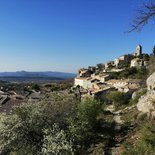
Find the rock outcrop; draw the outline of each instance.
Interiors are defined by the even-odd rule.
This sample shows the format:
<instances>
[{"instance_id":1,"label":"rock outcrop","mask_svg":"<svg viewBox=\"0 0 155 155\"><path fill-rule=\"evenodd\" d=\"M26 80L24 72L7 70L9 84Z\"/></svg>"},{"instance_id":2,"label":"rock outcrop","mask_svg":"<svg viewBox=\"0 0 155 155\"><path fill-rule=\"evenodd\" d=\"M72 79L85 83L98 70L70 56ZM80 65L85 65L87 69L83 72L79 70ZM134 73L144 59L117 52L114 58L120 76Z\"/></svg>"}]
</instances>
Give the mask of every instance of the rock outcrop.
<instances>
[{"instance_id":1,"label":"rock outcrop","mask_svg":"<svg viewBox=\"0 0 155 155\"><path fill-rule=\"evenodd\" d=\"M148 92L151 91L155 91L155 72L151 75L150 76L147 80L147 86Z\"/></svg>"},{"instance_id":2,"label":"rock outcrop","mask_svg":"<svg viewBox=\"0 0 155 155\"><path fill-rule=\"evenodd\" d=\"M147 94L146 94L142 96L141 97L138 102L137 107L138 110L144 113L151 114L151 115L155 113L155 71L147 80Z\"/></svg>"}]
</instances>

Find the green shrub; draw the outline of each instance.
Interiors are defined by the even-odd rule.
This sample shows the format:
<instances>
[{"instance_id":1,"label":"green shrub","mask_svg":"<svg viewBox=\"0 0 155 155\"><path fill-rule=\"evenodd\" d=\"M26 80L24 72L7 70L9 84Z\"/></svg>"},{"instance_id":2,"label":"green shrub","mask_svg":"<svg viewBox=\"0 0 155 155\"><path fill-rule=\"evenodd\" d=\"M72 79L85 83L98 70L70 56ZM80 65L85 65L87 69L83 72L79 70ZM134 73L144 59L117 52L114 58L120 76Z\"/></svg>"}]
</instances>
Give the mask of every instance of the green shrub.
<instances>
[{"instance_id":1,"label":"green shrub","mask_svg":"<svg viewBox=\"0 0 155 155\"><path fill-rule=\"evenodd\" d=\"M67 135L64 130L60 129L58 125L53 123L52 128L46 129L42 132L44 132L43 144L42 149L42 153L45 155L53 154L56 155L73 155L72 141L67 139Z\"/></svg>"},{"instance_id":2,"label":"green shrub","mask_svg":"<svg viewBox=\"0 0 155 155\"><path fill-rule=\"evenodd\" d=\"M123 146L125 146L125 150L123 154L124 155L132 155L130 154L135 155L154 155L155 149L155 125L151 123L146 123L148 124L143 125L140 130L139 133L139 137L137 141L134 141L134 146L132 142L125 142L127 143Z\"/></svg>"},{"instance_id":3,"label":"green shrub","mask_svg":"<svg viewBox=\"0 0 155 155\"><path fill-rule=\"evenodd\" d=\"M100 127L97 118L100 112L101 108L101 104L94 100L87 100L81 103L77 103L71 96L66 96L61 95L52 98L52 102L50 103L46 101L37 103L26 103L20 106L13 109L9 115L0 115L0 150L2 151L1 155L28 155L41 154L46 155L50 154L65 155L71 155L77 153L77 151L80 155L82 151L86 151L95 140L97 133L98 127Z\"/></svg>"},{"instance_id":4,"label":"green shrub","mask_svg":"<svg viewBox=\"0 0 155 155\"><path fill-rule=\"evenodd\" d=\"M138 103L139 98L145 94L147 93L147 88L144 88L144 89L137 91L134 98L130 100L130 105L134 105L134 104Z\"/></svg>"},{"instance_id":5,"label":"green shrub","mask_svg":"<svg viewBox=\"0 0 155 155\"><path fill-rule=\"evenodd\" d=\"M124 70L120 72L115 72L109 73L111 78L114 79L125 79L129 78L136 79L146 79L148 74L148 69L145 67L138 68L134 67L128 68L130 67L126 67L125 70Z\"/></svg>"},{"instance_id":6,"label":"green shrub","mask_svg":"<svg viewBox=\"0 0 155 155\"><path fill-rule=\"evenodd\" d=\"M124 105L128 104L129 98L127 94L122 92L116 91L112 91L108 94L107 94L106 98L112 102L113 104L117 106Z\"/></svg>"},{"instance_id":7,"label":"green shrub","mask_svg":"<svg viewBox=\"0 0 155 155\"><path fill-rule=\"evenodd\" d=\"M51 103L47 102L33 103L26 103L20 106L13 109L12 113L8 115L1 115L0 118L0 148L4 153L4 155L7 154L12 151L13 152L17 154L21 152L22 152L22 155L29 155L40 154L44 145L48 145L48 143L52 143L50 137L50 133L44 132L47 131L52 131L51 134L55 128L52 128L55 123L57 123L57 124L61 130L60 129L60 133L58 129L57 134L61 134L63 136L58 138L57 136L52 138L53 142L55 137L55 142L60 148L62 144L59 143L59 138L65 139L66 135L63 131L66 131L66 120L75 102L66 96L63 100L56 100ZM68 139L66 139L63 143L67 143ZM44 140L48 137L49 141ZM70 143L68 142L67 146L69 147ZM63 148L60 149L64 150ZM64 147L66 147L65 144ZM46 144L44 143L47 142ZM56 150L59 151L61 150Z\"/></svg>"},{"instance_id":8,"label":"green shrub","mask_svg":"<svg viewBox=\"0 0 155 155\"><path fill-rule=\"evenodd\" d=\"M40 86L38 84L34 84L34 86L33 84L31 88L35 90L35 91L39 91L40 90Z\"/></svg>"},{"instance_id":9,"label":"green shrub","mask_svg":"<svg viewBox=\"0 0 155 155\"><path fill-rule=\"evenodd\" d=\"M90 142L92 141L94 136L95 136L95 131L97 127L97 119L96 119L99 114L101 110L101 106L100 103L94 100L87 100L77 105L77 107L74 111L74 115L68 119L69 129L69 131L71 135L75 141L74 142L75 147L79 147L78 150L80 149L80 151L85 149L85 148L89 146Z\"/></svg>"}]
</instances>

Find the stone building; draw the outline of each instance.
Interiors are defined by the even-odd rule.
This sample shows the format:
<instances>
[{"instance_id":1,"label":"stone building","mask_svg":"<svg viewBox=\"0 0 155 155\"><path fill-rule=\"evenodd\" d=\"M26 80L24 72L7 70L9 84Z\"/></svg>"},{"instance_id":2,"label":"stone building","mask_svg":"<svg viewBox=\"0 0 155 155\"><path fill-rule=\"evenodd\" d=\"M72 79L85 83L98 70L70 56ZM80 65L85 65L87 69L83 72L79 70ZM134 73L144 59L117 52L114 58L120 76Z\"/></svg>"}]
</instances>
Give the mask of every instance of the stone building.
<instances>
[{"instance_id":1,"label":"stone building","mask_svg":"<svg viewBox=\"0 0 155 155\"><path fill-rule=\"evenodd\" d=\"M132 58L130 54L128 54L126 55L120 56L119 58L115 59L114 63L116 67L119 67L125 64L127 64L131 61L131 57Z\"/></svg>"},{"instance_id":2,"label":"stone building","mask_svg":"<svg viewBox=\"0 0 155 155\"><path fill-rule=\"evenodd\" d=\"M115 66L114 61L110 61L106 63L105 64L105 70L108 69L110 69Z\"/></svg>"},{"instance_id":3,"label":"stone building","mask_svg":"<svg viewBox=\"0 0 155 155\"><path fill-rule=\"evenodd\" d=\"M96 79L100 81L100 82L104 82L108 80L110 80L110 76L107 74L101 74L97 75L93 74L91 75L92 79Z\"/></svg>"},{"instance_id":4,"label":"stone building","mask_svg":"<svg viewBox=\"0 0 155 155\"><path fill-rule=\"evenodd\" d=\"M91 80L90 82L89 78L83 77L78 77L74 79L74 84L75 88L77 86L79 86L85 89L89 89L93 86L91 86Z\"/></svg>"},{"instance_id":5,"label":"stone building","mask_svg":"<svg viewBox=\"0 0 155 155\"><path fill-rule=\"evenodd\" d=\"M142 55L142 46L140 45L139 44L136 48L136 50L134 54L134 56L138 57Z\"/></svg>"},{"instance_id":6,"label":"stone building","mask_svg":"<svg viewBox=\"0 0 155 155\"><path fill-rule=\"evenodd\" d=\"M138 67L147 66L148 64L148 62L143 60L144 59L137 58L135 58L131 60L130 67Z\"/></svg>"},{"instance_id":7,"label":"stone building","mask_svg":"<svg viewBox=\"0 0 155 155\"><path fill-rule=\"evenodd\" d=\"M89 69L83 69L85 68L81 69L78 71L78 77L90 77L92 73L93 72Z\"/></svg>"},{"instance_id":8,"label":"stone building","mask_svg":"<svg viewBox=\"0 0 155 155\"><path fill-rule=\"evenodd\" d=\"M127 92L131 90L135 90L139 88L141 83L141 81L137 80L129 80L131 79L124 80L120 80L112 79L114 80L110 80L106 82L108 84L112 86L118 90L123 92Z\"/></svg>"}]
</instances>

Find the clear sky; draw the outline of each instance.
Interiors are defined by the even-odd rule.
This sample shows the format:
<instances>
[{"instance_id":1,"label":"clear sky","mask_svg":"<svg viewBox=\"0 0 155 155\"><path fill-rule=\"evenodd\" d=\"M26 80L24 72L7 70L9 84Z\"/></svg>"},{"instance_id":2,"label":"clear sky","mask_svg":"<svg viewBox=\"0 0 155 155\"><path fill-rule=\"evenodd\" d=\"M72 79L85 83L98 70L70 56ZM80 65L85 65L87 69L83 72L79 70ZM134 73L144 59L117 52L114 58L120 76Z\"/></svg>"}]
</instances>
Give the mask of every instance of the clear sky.
<instances>
[{"instance_id":1,"label":"clear sky","mask_svg":"<svg viewBox=\"0 0 155 155\"><path fill-rule=\"evenodd\" d=\"M128 52L130 53L134 51L137 44L141 44L146 52L150 53L155 43L155 26L148 25L140 32L135 32L128 34L123 33L130 27L130 23L134 15L134 11L140 4L142 0L0 0L0 71L15 71L19 70L36 71L53 71L76 72L78 68L94 65L108 61Z\"/></svg>"}]
</instances>

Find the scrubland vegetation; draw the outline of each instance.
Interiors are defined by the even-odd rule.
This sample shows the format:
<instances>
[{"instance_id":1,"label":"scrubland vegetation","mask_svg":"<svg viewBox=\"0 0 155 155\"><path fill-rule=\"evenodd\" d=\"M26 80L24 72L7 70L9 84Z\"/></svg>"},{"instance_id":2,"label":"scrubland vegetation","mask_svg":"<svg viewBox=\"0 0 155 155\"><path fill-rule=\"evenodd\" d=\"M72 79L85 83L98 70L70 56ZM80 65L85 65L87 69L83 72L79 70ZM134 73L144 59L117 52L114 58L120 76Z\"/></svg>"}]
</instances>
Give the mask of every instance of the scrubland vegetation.
<instances>
[{"instance_id":1,"label":"scrubland vegetation","mask_svg":"<svg viewBox=\"0 0 155 155\"><path fill-rule=\"evenodd\" d=\"M66 96L62 98L53 94L56 96L52 102L44 101L37 103L26 103L20 106L13 109L9 115L1 114L0 121L0 146L1 154L15 154L19 155L36 154L60 154L64 155L75 154L81 154L87 150L95 141L99 137L98 134L101 128L100 121L96 118L102 110L101 107L101 103L93 100L89 100L79 103L77 103L73 96Z\"/></svg>"},{"instance_id":2,"label":"scrubland vegetation","mask_svg":"<svg viewBox=\"0 0 155 155\"><path fill-rule=\"evenodd\" d=\"M117 139L121 139L119 142L121 153L123 155L152 155L155 151L154 147L155 143L155 122L146 115L141 115L135 107L140 97L147 92L146 85L142 85L142 88L135 92L133 97L130 92L128 93L121 92L114 90L106 94L102 100L98 98L94 99L93 98L82 100L78 99L73 90L69 89L73 86L73 81L69 82L66 81L57 83L42 85L35 84L30 87L24 87L25 91L43 91L44 89L48 91L48 97L39 102L27 102L13 108L9 114L1 113L0 116L0 154L5 155L60 155L83 155L87 154L94 155L106 154L109 147L115 147ZM147 76L153 72L154 68L154 57L151 57L147 68L126 67L125 71L112 73L109 75L115 79L124 79L129 78L146 80ZM118 125L115 119L114 120L115 115L120 115L122 123L120 130L116 130ZM106 107L113 104L114 112L106 110ZM102 65L97 66L102 69ZM119 138L115 138L119 136Z\"/></svg>"}]
</instances>

